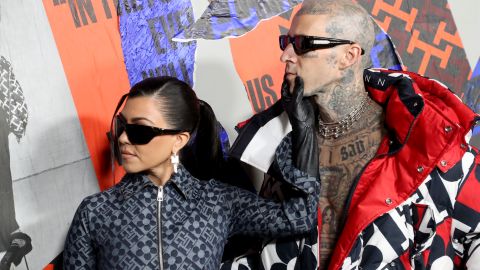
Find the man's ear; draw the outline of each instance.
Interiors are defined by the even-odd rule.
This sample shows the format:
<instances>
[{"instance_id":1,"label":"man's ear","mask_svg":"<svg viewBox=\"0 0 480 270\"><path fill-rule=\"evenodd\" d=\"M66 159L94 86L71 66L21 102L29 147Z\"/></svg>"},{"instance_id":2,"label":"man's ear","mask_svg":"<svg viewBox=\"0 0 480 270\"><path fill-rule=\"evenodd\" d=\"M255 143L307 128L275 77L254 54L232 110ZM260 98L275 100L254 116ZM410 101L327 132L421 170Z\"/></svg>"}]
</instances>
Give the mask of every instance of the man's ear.
<instances>
[{"instance_id":1,"label":"man's ear","mask_svg":"<svg viewBox=\"0 0 480 270\"><path fill-rule=\"evenodd\" d=\"M361 60L362 53L362 49L359 44L355 43L354 43L345 48L345 50L342 58L340 62L340 67L341 69L345 69L349 68L358 62L362 61Z\"/></svg>"},{"instance_id":2,"label":"man's ear","mask_svg":"<svg viewBox=\"0 0 480 270\"><path fill-rule=\"evenodd\" d=\"M188 142L190 138L190 133L186 132L182 132L180 133L175 135L175 142L173 148L174 153L178 153Z\"/></svg>"}]
</instances>

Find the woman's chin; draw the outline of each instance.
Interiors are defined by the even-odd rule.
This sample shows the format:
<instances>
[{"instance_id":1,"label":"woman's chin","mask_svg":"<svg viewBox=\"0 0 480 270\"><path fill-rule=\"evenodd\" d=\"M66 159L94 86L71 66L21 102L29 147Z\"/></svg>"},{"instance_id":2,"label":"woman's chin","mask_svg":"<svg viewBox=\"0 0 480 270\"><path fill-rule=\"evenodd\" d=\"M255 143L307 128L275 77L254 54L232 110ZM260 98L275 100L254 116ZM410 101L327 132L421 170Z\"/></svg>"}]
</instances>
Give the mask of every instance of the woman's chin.
<instances>
[{"instance_id":1,"label":"woman's chin","mask_svg":"<svg viewBox=\"0 0 480 270\"><path fill-rule=\"evenodd\" d=\"M125 162L122 166L126 173L138 173L142 171L139 167L138 169L137 167L127 163L126 165Z\"/></svg>"}]
</instances>

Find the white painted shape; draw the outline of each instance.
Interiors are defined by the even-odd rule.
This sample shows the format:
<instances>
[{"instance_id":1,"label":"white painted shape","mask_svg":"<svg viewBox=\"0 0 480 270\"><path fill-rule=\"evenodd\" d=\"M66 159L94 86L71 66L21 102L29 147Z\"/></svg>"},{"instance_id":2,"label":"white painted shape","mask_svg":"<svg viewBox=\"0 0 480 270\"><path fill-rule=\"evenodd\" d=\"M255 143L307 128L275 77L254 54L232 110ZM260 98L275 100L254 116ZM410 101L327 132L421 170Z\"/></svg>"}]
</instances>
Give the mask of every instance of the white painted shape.
<instances>
[{"instance_id":1,"label":"white painted shape","mask_svg":"<svg viewBox=\"0 0 480 270\"><path fill-rule=\"evenodd\" d=\"M480 19L480 1L476 0L448 0L452 13L454 19L465 49L466 55L472 69L476 67L475 66L480 59L479 33Z\"/></svg>"},{"instance_id":2,"label":"white painted shape","mask_svg":"<svg viewBox=\"0 0 480 270\"><path fill-rule=\"evenodd\" d=\"M245 89L242 82L239 77L234 66L228 39L220 40L198 40L196 54L194 78L194 88L199 98L204 100L211 105L218 119L227 131L231 144L236 139L237 133L234 129L236 124L247 119L253 115L253 112Z\"/></svg>"},{"instance_id":3,"label":"white painted shape","mask_svg":"<svg viewBox=\"0 0 480 270\"><path fill-rule=\"evenodd\" d=\"M207 0L196 0L191 2L193 10L194 16L195 21L199 19L200 17L204 12L208 6L209 5L209 1Z\"/></svg>"},{"instance_id":4,"label":"white painted shape","mask_svg":"<svg viewBox=\"0 0 480 270\"><path fill-rule=\"evenodd\" d=\"M33 250L27 256L29 269L41 269L60 253L63 248L65 237L74 213L83 197L98 191L98 184L85 142L80 124L63 68L42 2L37 0L0 0L0 52L12 65L13 71L23 90L29 113L29 117L25 135L19 144L11 133L9 145L15 204L16 218L21 230L25 232L32 238ZM17 269L27 269L23 262Z\"/></svg>"},{"instance_id":5,"label":"white painted shape","mask_svg":"<svg viewBox=\"0 0 480 270\"><path fill-rule=\"evenodd\" d=\"M22 231L28 234L32 239L33 250L27 255L28 265L30 269L42 269L63 250L66 235L74 214L79 204L86 195L98 192L98 186L91 160L88 158L66 166L54 169L47 172L17 181L14 186L15 202L16 214ZM27 269L23 262L16 270Z\"/></svg>"},{"instance_id":6,"label":"white painted shape","mask_svg":"<svg viewBox=\"0 0 480 270\"><path fill-rule=\"evenodd\" d=\"M85 143L80 124L63 68L43 5L41 1L31 0L20 1L12 0L2 1L0 8L0 52L11 64L15 75L23 91L28 109L29 116L25 135L18 144L12 133L10 137L11 170L14 181L89 157L89 153Z\"/></svg>"}]
</instances>

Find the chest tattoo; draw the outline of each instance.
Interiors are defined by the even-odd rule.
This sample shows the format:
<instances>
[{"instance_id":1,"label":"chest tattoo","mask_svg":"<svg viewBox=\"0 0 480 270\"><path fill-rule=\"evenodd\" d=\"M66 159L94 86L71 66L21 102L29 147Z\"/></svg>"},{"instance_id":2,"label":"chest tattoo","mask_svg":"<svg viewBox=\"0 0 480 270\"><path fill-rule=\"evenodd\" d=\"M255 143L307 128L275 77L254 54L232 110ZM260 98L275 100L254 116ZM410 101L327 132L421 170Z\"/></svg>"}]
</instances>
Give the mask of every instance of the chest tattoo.
<instances>
[{"instance_id":1,"label":"chest tattoo","mask_svg":"<svg viewBox=\"0 0 480 270\"><path fill-rule=\"evenodd\" d=\"M365 166L375 154L382 136L382 129L373 127L356 134L343 138L338 138L334 140L326 142L319 139L320 144L319 159L321 184L321 192L319 200L319 204L322 218L322 225L320 233L320 265L322 269L326 269L330 255L334 248L338 236L341 232L342 220L346 205L346 201L353 183L356 178Z\"/></svg>"}]
</instances>

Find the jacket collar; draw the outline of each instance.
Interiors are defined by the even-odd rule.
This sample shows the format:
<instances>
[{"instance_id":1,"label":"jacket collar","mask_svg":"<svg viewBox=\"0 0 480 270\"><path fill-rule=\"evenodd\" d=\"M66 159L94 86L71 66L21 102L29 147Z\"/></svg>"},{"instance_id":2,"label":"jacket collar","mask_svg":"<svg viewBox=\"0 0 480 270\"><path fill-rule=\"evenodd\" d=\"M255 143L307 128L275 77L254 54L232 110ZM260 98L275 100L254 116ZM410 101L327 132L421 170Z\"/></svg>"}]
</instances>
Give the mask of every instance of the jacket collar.
<instances>
[{"instance_id":1,"label":"jacket collar","mask_svg":"<svg viewBox=\"0 0 480 270\"><path fill-rule=\"evenodd\" d=\"M200 180L198 180L191 175L180 163L178 166L178 171L172 175L171 179L166 184L171 183L178 190L184 197L186 199L192 198L195 194L196 189L195 186L195 182Z\"/></svg>"},{"instance_id":2,"label":"jacket collar","mask_svg":"<svg viewBox=\"0 0 480 270\"><path fill-rule=\"evenodd\" d=\"M435 80L427 78L411 72L380 69L366 69L364 72L364 81L366 90L369 92L371 98L383 107L385 112L385 124L390 133L390 140L388 151L390 153L396 152L405 144L409 137L414 123L425 107L425 102L432 102L431 105L436 106L441 113L455 122L464 131L464 135L469 132L479 117L469 108L443 84ZM379 154L383 154L380 150Z\"/></svg>"},{"instance_id":3,"label":"jacket collar","mask_svg":"<svg viewBox=\"0 0 480 270\"><path fill-rule=\"evenodd\" d=\"M158 188L145 174L138 173L133 174L127 174L123 177L119 186L119 190L121 194L125 199L139 192L145 188ZM167 182L164 187L171 185L186 199L190 198L194 196L195 186L195 181L199 181L194 178L190 174L180 163L177 172L172 174L171 178Z\"/></svg>"}]
</instances>

